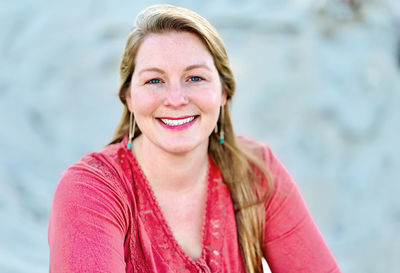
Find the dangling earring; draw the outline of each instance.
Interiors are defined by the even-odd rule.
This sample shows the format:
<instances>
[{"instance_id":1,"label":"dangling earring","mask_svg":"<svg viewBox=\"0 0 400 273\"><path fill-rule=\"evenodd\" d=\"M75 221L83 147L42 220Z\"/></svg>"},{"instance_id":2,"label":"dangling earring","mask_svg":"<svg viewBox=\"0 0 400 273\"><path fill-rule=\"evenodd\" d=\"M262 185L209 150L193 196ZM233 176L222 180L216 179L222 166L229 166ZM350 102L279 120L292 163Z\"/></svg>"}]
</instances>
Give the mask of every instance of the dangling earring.
<instances>
[{"instance_id":1,"label":"dangling earring","mask_svg":"<svg viewBox=\"0 0 400 273\"><path fill-rule=\"evenodd\" d=\"M224 105L222 105L221 108L221 117L220 128L221 126L220 133L220 144L223 144L224 142L224 127L223 129L224 121Z\"/></svg>"},{"instance_id":2,"label":"dangling earring","mask_svg":"<svg viewBox=\"0 0 400 273\"><path fill-rule=\"evenodd\" d=\"M129 140L127 146L128 149L131 149L132 147L132 141L134 137L135 129L135 119L133 118L133 114L134 113L130 112L129 130ZM133 119L133 123L132 125L132 121Z\"/></svg>"}]
</instances>

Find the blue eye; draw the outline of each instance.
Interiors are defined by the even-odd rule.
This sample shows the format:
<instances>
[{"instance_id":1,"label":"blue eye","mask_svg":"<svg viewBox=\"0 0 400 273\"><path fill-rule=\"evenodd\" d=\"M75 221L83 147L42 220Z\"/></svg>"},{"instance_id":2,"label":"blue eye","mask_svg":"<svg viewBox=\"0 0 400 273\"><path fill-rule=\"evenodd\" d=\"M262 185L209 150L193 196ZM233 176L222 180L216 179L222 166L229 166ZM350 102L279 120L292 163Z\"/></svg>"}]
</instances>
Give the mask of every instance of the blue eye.
<instances>
[{"instance_id":1,"label":"blue eye","mask_svg":"<svg viewBox=\"0 0 400 273\"><path fill-rule=\"evenodd\" d=\"M202 78L197 76L192 76L194 77L190 77L190 80L194 82L198 82L202 80Z\"/></svg>"},{"instance_id":2,"label":"blue eye","mask_svg":"<svg viewBox=\"0 0 400 273\"><path fill-rule=\"evenodd\" d=\"M157 84L161 83L161 80L159 79L152 79L148 81L145 83L152 84Z\"/></svg>"}]
</instances>

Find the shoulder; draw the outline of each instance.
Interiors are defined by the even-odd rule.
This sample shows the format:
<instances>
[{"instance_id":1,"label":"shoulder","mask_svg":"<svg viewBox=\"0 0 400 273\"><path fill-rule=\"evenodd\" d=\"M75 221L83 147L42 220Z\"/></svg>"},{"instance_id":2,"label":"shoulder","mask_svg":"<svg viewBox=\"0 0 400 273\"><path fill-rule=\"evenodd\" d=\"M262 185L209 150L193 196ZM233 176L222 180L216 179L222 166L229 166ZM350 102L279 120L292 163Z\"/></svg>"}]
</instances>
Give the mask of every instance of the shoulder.
<instances>
[{"instance_id":1,"label":"shoulder","mask_svg":"<svg viewBox=\"0 0 400 273\"><path fill-rule=\"evenodd\" d=\"M126 230L129 212L131 207L131 197L132 195L126 170L122 169L122 164L118 164L118 151L120 151L118 143L106 147L100 151L91 153L84 156L77 162L73 164L62 173L57 185L53 198L50 221L51 230L55 230L54 225L58 225L72 221L78 222L85 218L85 221L100 219L97 216L110 219L111 215L121 228L121 230Z\"/></svg>"},{"instance_id":2,"label":"shoulder","mask_svg":"<svg viewBox=\"0 0 400 273\"><path fill-rule=\"evenodd\" d=\"M96 172L107 176L115 174L118 170L120 166L118 158L121 156L122 148L120 143L107 146L101 150L96 152L89 153L82 157L79 161L72 165L67 169L79 169L90 172Z\"/></svg>"},{"instance_id":3,"label":"shoulder","mask_svg":"<svg viewBox=\"0 0 400 273\"><path fill-rule=\"evenodd\" d=\"M99 151L90 153L85 155L77 162L68 167L61 175L56 191L72 191L76 193L82 191L87 193L87 189L108 190L106 191L114 192L121 197L125 195L126 173L121 162L121 156L124 157L121 143L109 145Z\"/></svg>"},{"instance_id":4,"label":"shoulder","mask_svg":"<svg viewBox=\"0 0 400 273\"><path fill-rule=\"evenodd\" d=\"M262 142L244 137L245 136L237 136L237 142L240 148L241 148L246 152L247 152L261 160L266 161L268 160L268 156L271 152L270 147L266 144Z\"/></svg>"},{"instance_id":5,"label":"shoulder","mask_svg":"<svg viewBox=\"0 0 400 273\"><path fill-rule=\"evenodd\" d=\"M63 172L59 181L54 195L49 218L48 235L50 250L50 268L61 268L63 272L76 272L87 271L89 267L98 268L118 266L119 260L123 266L123 255L120 251L132 223L132 211L128 193L124 187L128 180L124 178L122 167L117 162L119 148L118 144L108 146L101 151L87 154ZM86 257L82 264L82 255ZM112 272L105 269L101 272ZM101 257L102 263L97 262Z\"/></svg>"},{"instance_id":6,"label":"shoulder","mask_svg":"<svg viewBox=\"0 0 400 273\"><path fill-rule=\"evenodd\" d=\"M246 152L251 155L264 162L265 166L268 170L270 172L272 171L271 168L276 162L277 160L276 156L274 155L270 147L266 144L260 141L255 140L251 139L241 136L237 136L237 142L240 148L241 148Z\"/></svg>"},{"instance_id":7,"label":"shoulder","mask_svg":"<svg viewBox=\"0 0 400 273\"><path fill-rule=\"evenodd\" d=\"M78 161L73 164L66 169L62 175L65 175L66 173L79 171L83 173L92 173L103 174L103 176L107 176L111 175L115 172L118 167L118 152L119 144L114 144L106 147L101 150L96 152L92 152L85 155Z\"/></svg>"},{"instance_id":8,"label":"shoulder","mask_svg":"<svg viewBox=\"0 0 400 273\"><path fill-rule=\"evenodd\" d=\"M237 139L239 146L247 152L259 159L265 162L267 168L270 173L275 176L283 175L287 175L287 171L281 162L268 145L262 142L246 138L242 136L238 136Z\"/></svg>"},{"instance_id":9,"label":"shoulder","mask_svg":"<svg viewBox=\"0 0 400 273\"><path fill-rule=\"evenodd\" d=\"M282 163L278 157L276 156L268 145L259 141L253 140L241 136L237 137L239 144L243 149L257 158L262 161L269 176L268 178L272 180L273 189L273 193L267 205L271 205L271 201L275 205L280 204L298 190L294 180L290 174L287 169Z\"/></svg>"}]
</instances>

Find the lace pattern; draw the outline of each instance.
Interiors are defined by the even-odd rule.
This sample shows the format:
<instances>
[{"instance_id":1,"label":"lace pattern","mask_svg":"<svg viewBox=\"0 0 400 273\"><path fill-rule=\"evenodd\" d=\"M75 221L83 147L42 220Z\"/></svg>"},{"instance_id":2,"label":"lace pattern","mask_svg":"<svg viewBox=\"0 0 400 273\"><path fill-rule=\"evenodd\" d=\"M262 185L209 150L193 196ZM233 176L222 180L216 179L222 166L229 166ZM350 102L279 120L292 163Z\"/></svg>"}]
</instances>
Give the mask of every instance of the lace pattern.
<instances>
[{"instance_id":1,"label":"lace pattern","mask_svg":"<svg viewBox=\"0 0 400 273\"><path fill-rule=\"evenodd\" d=\"M138 163L132 153L123 145L118 154L124 169L131 168L136 201L136 216L143 224L152 246L152 251L159 254L162 258L163 268L168 268L175 272L187 273L196 272L203 272L207 273L216 272L221 272L222 263L221 250L223 246L223 237L225 233L226 204L231 202L229 192L221 177L218 169L210 158L209 160L208 181L206 204L202 232L202 249L201 256L195 261L185 253L174 237L161 211L154 193ZM131 245L131 256L134 272L151 272L145 263L143 253L139 253L141 248L139 241L134 232L130 239Z\"/></svg>"}]
</instances>

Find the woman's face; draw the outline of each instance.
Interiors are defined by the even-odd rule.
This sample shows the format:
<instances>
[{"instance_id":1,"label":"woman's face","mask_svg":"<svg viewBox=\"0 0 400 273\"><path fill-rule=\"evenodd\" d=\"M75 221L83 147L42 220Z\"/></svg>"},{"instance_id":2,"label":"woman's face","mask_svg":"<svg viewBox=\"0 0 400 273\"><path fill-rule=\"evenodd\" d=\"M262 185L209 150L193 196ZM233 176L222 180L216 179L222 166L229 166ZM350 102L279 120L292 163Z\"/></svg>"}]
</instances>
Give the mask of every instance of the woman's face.
<instances>
[{"instance_id":1,"label":"woman's face","mask_svg":"<svg viewBox=\"0 0 400 273\"><path fill-rule=\"evenodd\" d=\"M148 35L142 43L137 53L135 70L132 76L130 91L127 100L129 110L133 112L137 123L142 133L144 141L165 151L173 153L184 153L201 146L208 147L208 139L214 128L218 119L220 106L226 103L226 94L222 91L222 87L218 72L214 64L213 58L206 47L196 35L188 32L168 32L166 33Z\"/></svg>"}]
</instances>

